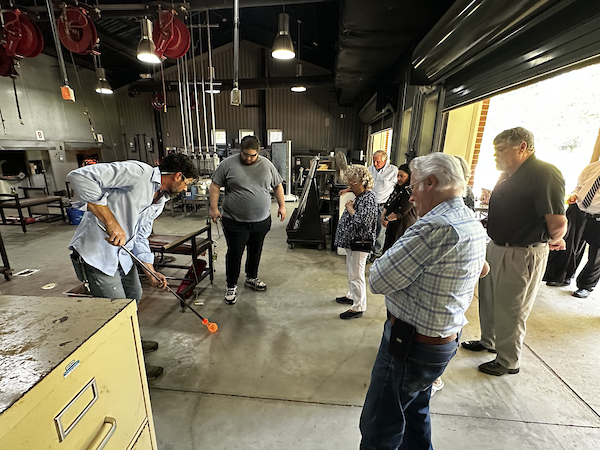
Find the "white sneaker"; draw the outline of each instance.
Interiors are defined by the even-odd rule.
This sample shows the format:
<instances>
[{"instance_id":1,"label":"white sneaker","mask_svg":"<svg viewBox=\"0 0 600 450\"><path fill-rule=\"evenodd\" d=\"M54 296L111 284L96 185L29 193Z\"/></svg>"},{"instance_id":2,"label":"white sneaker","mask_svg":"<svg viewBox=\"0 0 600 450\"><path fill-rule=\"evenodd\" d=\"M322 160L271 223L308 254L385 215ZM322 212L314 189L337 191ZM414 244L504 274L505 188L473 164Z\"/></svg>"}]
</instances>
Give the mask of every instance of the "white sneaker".
<instances>
[{"instance_id":1,"label":"white sneaker","mask_svg":"<svg viewBox=\"0 0 600 450\"><path fill-rule=\"evenodd\" d=\"M432 397L435 393L443 388L445 384L444 383L440 376L439 378L436 379L432 385L431 394Z\"/></svg>"},{"instance_id":2,"label":"white sneaker","mask_svg":"<svg viewBox=\"0 0 600 450\"><path fill-rule=\"evenodd\" d=\"M268 288L264 282L257 278L246 278L245 285L246 286L254 290L259 291L264 291Z\"/></svg>"},{"instance_id":3,"label":"white sneaker","mask_svg":"<svg viewBox=\"0 0 600 450\"><path fill-rule=\"evenodd\" d=\"M235 286L230 288L228 287L226 291L224 299L225 299L225 303L229 305L232 305L236 303L237 291L237 286Z\"/></svg>"}]
</instances>

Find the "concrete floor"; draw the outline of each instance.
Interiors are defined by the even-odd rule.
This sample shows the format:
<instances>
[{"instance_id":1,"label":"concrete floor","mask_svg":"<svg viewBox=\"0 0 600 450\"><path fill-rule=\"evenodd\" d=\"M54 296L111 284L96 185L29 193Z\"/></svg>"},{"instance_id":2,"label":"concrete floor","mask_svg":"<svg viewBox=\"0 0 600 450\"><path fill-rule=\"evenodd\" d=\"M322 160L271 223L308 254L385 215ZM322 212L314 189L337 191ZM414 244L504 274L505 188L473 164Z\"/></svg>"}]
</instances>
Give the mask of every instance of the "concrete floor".
<instances>
[{"instance_id":1,"label":"concrete floor","mask_svg":"<svg viewBox=\"0 0 600 450\"><path fill-rule=\"evenodd\" d=\"M261 294L240 286L237 305L229 306L223 303L225 242L213 224L213 233L219 244L214 285L205 280L201 286L199 312L219 324L219 332L211 336L192 312L181 313L177 302L167 293L146 288L139 314L143 337L159 341L160 349L146 357L149 363L165 366L164 376L150 383L155 425L160 449L356 449L360 440L358 422L382 330L385 313L383 296L369 294L368 309L363 318L342 322L337 315L345 309L332 299L346 293L347 282L344 258L330 251L296 247L292 251L286 244L285 223L276 222L266 240L259 275L269 287ZM460 350L444 374L445 388L432 398L433 443L437 450L572 449L600 449L600 385L597 373L600 363L596 342L600 342L600 305L597 292L587 299L570 297L573 288L549 288L543 285L529 321L521 373L497 378L478 373L476 366L494 356ZM63 223L34 223L25 235L18 226L0 226L11 265L16 271L28 268L41 271L28 277L15 277L11 282L0 281L1 293L56 297L77 284L66 248L75 228ZM164 214L155 222L155 232L187 234L205 221L202 212L189 216ZM471 323L463 330L463 340L478 338L477 299L467 313ZM57 283L53 290L41 290L46 283ZM288 204L288 216L295 205Z\"/></svg>"}]
</instances>

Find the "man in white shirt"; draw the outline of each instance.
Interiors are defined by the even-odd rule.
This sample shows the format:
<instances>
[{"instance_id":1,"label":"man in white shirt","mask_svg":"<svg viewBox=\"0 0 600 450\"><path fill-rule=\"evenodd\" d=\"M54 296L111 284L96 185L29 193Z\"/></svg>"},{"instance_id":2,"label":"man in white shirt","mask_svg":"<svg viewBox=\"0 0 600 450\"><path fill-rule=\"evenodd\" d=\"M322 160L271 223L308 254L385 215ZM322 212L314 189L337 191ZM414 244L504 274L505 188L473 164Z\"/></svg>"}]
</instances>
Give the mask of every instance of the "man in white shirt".
<instances>
[{"instance_id":1,"label":"man in white shirt","mask_svg":"<svg viewBox=\"0 0 600 450\"><path fill-rule=\"evenodd\" d=\"M376 232L376 241L371 253L371 260L378 258L381 254L385 238L385 229L382 225L382 215L384 206L393 190L397 180L398 167L389 164L387 153L381 149L373 153L373 164L368 168L374 180L374 186L372 191L375 195L379 210L379 215Z\"/></svg>"},{"instance_id":2,"label":"man in white shirt","mask_svg":"<svg viewBox=\"0 0 600 450\"><path fill-rule=\"evenodd\" d=\"M560 287L569 285L583 257L586 243L589 244L588 258L587 262L577 278L577 290L573 293L574 297L587 298L595 287L600 279L600 162L594 162L585 167L578 178L577 185L568 201L570 206L567 211L568 225L568 232L565 238L567 247L565 251L553 253L548 260L548 267L544 278L548 286Z\"/></svg>"}]
</instances>

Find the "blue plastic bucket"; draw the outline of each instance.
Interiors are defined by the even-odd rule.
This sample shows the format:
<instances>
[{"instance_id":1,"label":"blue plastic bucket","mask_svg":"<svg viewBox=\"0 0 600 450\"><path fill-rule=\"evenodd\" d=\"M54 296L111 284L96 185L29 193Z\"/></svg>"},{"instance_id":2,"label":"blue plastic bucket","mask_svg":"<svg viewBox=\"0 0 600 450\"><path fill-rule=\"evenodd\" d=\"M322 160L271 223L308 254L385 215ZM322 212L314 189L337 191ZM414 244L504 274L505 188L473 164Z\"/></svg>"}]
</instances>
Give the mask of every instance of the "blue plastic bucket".
<instances>
[{"instance_id":1,"label":"blue plastic bucket","mask_svg":"<svg viewBox=\"0 0 600 450\"><path fill-rule=\"evenodd\" d=\"M85 211L80 210L72 208L67 208L66 211L69 222L72 225L78 225L81 221L85 212Z\"/></svg>"}]
</instances>

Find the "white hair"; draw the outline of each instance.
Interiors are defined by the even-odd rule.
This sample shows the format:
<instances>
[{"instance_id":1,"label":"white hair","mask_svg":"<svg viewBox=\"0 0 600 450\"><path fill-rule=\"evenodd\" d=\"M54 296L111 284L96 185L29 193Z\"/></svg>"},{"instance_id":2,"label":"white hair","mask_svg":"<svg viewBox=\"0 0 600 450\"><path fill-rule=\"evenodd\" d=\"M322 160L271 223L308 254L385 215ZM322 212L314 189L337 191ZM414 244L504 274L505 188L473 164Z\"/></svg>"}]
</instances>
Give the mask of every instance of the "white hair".
<instances>
[{"instance_id":1,"label":"white hair","mask_svg":"<svg viewBox=\"0 0 600 450\"><path fill-rule=\"evenodd\" d=\"M363 185L365 189L369 190L373 188L374 184L374 181L370 172L366 166L362 165L353 164L348 166L345 172L345 176L347 180L351 179Z\"/></svg>"},{"instance_id":2,"label":"white hair","mask_svg":"<svg viewBox=\"0 0 600 450\"><path fill-rule=\"evenodd\" d=\"M428 155L416 158L411 161L409 166L416 181L420 181L431 175L435 177L438 183L436 189L440 191L446 190L450 190L459 196L464 196L466 188L465 176L460 162L456 157L442 153L433 153Z\"/></svg>"}]
</instances>

